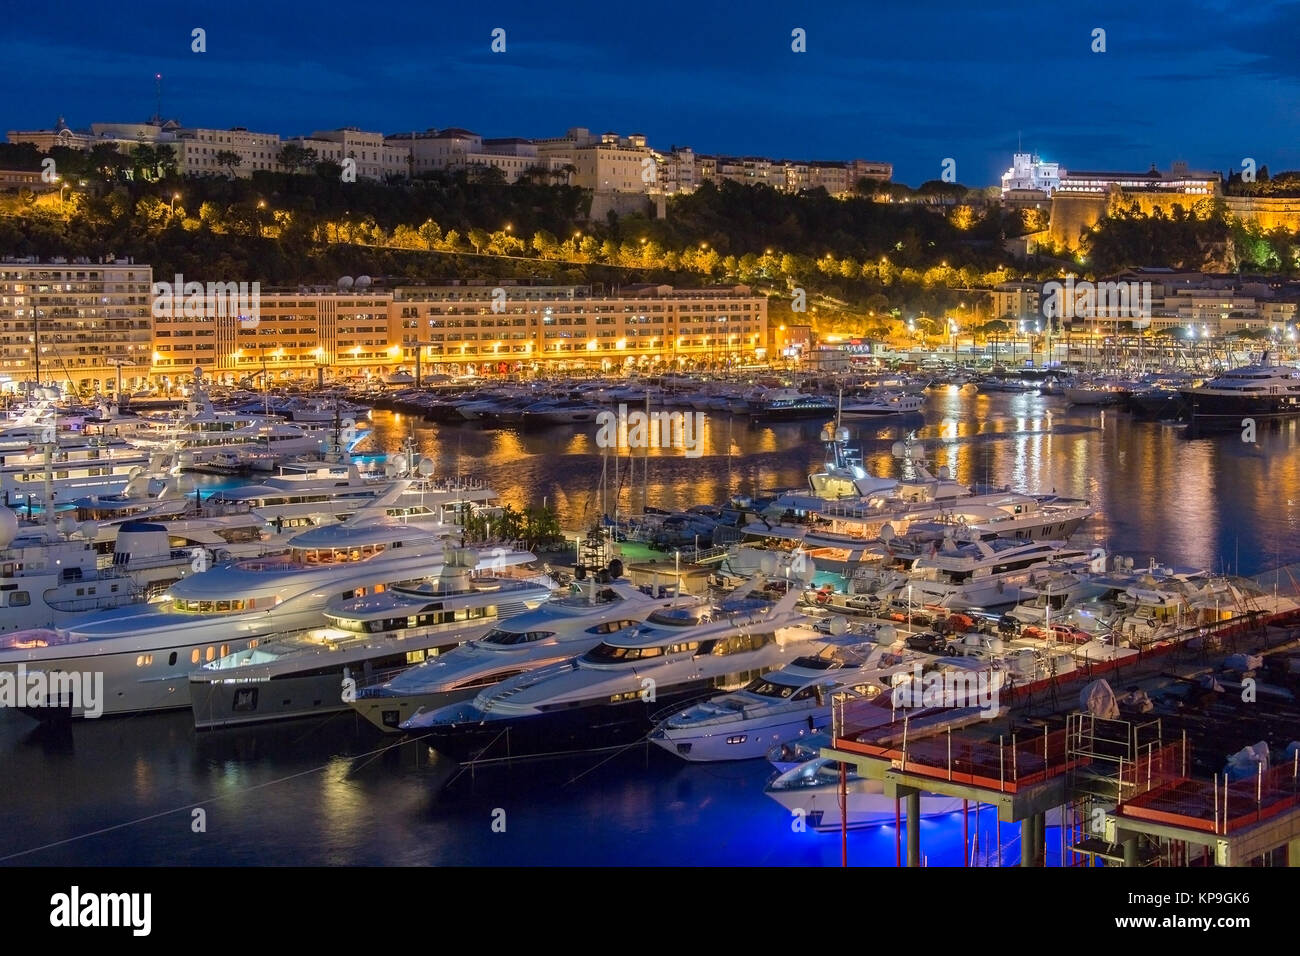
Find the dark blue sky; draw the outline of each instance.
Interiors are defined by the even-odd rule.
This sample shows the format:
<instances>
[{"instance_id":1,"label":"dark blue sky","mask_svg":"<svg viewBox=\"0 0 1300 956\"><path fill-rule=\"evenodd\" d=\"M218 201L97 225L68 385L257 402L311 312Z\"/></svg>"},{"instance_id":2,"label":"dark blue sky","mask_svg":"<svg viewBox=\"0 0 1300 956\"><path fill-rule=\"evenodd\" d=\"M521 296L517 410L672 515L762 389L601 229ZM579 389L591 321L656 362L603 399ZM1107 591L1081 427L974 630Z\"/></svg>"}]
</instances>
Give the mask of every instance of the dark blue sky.
<instances>
[{"instance_id":1,"label":"dark blue sky","mask_svg":"<svg viewBox=\"0 0 1300 956\"><path fill-rule=\"evenodd\" d=\"M153 74L164 75L164 114L196 127L241 126L293 135L346 125L391 132L462 125L488 136L556 136L570 126L645 133L653 146L689 145L701 152L821 159L876 159L894 162L896 179L913 184L938 177L944 157L956 158L958 179L969 185L991 185L1008 165L1020 132L1025 146L1075 169L1144 169L1182 158L1198 169L1237 169L1246 155L1275 171L1300 168L1299 3L1193 0L1187 3L958 1L811 4L765 1L717 4L648 0L499 3L225 2L213 5L136 0L126 6L66 0L58 4L11 6L0 50L6 68L5 129L49 128L60 113L77 129L96 121L140 121L154 113ZM489 53L490 31L507 30L507 53ZM790 52L792 28L807 30L808 53ZM192 28L207 30L207 53L190 53ZM1091 31L1105 28L1107 53L1091 53Z\"/></svg>"}]
</instances>

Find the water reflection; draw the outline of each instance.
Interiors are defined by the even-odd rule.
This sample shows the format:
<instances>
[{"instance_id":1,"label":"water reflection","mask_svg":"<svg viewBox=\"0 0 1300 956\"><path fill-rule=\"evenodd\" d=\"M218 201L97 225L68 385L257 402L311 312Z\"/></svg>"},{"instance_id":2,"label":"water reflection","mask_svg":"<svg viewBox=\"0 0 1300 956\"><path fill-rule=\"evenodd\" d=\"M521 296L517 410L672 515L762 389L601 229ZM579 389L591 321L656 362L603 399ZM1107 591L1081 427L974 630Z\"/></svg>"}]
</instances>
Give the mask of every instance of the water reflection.
<instances>
[{"instance_id":1,"label":"water reflection","mask_svg":"<svg viewBox=\"0 0 1300 956\"><path fill-rule=\"evenodd\" d=\"M936 466L947 465L958 481L1090 499L1100 511L1085 527L1083 537L1144 563L1151 557L1180 566L1256 570L1300 558L1297 505L1300 500L1300 464L1292 453L1300 439L1300 423L1260 429L1257 444L1245 444L1234 434L1188 440L1182 428L1137 421L1116 408L1068 407L1061 398L1033 393L986 394L967 388L938 390L929 397L925 416L845 423L870 473L883 476L901 476L904 463L892 456L892 444L912 433ZM412 427L421 453L434 458L439 475L475 475L490 480L506 501L517 506L547 502L557 508L564 527L580 529L603 513L638 511L647 505L672 510L702 503L718 503L738 494L758 496L780 489L806 487L808 474L825 466L820 434L824 422L756 423L719 413L708 414L699 458L688 458L677 448L655 448L612 454L596 447L594 424L529 431L427 423L376 411L371 448L394 448Z\"/></svg>"}]
</instances>

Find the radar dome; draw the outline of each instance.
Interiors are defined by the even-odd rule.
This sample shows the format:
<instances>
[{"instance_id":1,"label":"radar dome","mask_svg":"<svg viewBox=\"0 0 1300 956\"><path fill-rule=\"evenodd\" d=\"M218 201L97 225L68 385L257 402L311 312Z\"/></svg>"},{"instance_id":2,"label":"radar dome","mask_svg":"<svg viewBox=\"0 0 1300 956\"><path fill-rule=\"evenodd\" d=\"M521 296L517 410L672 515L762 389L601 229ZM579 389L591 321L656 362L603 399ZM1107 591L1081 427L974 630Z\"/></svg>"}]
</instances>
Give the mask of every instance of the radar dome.
<instances>
[{"instance_id":1,"label":"radar dome","mask_svg":"<svg viewBox=\"0 0 1300 956\"><path fill-rule=\"evenodd\" d=\"M841 636L849 631L849 622L844 616L838 615L831 615L829 622L829 630L831 635L836 636Z\"/></svg>"},{"instance_id":2,"label":"radar dome","mask_svg":"<svg viewBox=\"0 0 1300 956\"><path fill-rule=\"evenodd\" d=\"M392 463L397 472L401 473L406 471L409 463L405 455L400 453L393 457Z\"/></svg>"},{"instance_id":3,"label":"radar dome","mask_svg":"<svg viewBox=\"0 0 1300 956\"><path fill-rule=\"evenodd\" d=\"M895 538L896 534L894 527L889 522L882 525L879 534L880 540L887 542L891 541Z\"/></svg>"},{"instance_id":4,"label":"radar dome","mask_svg":"<svg viewBox=\"0 0 1300 956\"><path fill-rule=\"evenodd\" d=\"M421 459L418 466L419 474L424 477L430 477L434 472L435 468L435 464L432 459L426 457Z\"/></svg>"},{"instance_id":5,"label":"radar dome","mask_svg":"<svg viewBox=\"0 0 1300 956\"><path fill-rule=\"evenodd\" d=\"M760 559L760 569L764 575L771 575L776 571L778 564L778 558L773 552L765 552Z\"/></svg>"},{"instance_id":6,"label":"radar dome","mask_svg":"<svg viewBox=\"0 0 1300 956\"><path fill-rule=\"evenodd\" d=\"M900 441L895 441L891 447L891 455L896 458L901 458L905 457L906 447L904 443Z\"/></svg>"},{"instance_id":7,"label":"radar dome","mask_svg":"<svg viewBox=\"0 0 1300 956\"><path fill-rule=\"evenodd\" d=\"M949 480L951 477L951 471L949 467L945 465L938 468L936 473L938 478L945 481Z\"/></svg>"},{"instance_id":8,"label":"radar dome","mask_svg":"<svg viewBox=\"0 0 1300 956\"><path fill-rule=\"evenodd\" d=\"M882 644L892 644L897 638L897 631L895 627L887 624L879 627L876 633L877 641Z\"/></svg>"},{"instance_id":9,"label":"radar dome","mask_svg":"<svg viewBox=\"0 0 1300 956\"><path fill-rule=\"evenodd\" d=\"M372 279L367 275L363 275L356 277L354 284L355 288L361 289L362 288L369 288L372 283Z\"/></svg>"},{"instance_id":10,"label":"radar dome","mask_svg":"<svg viewBox=\"0 0 1300 956\"><path fill-rule=\"evenodd\" d=\"M92 521L86 521L79 525L77 531L85 540L94 540L98 532L98 526L96 522Z\"/></svg>"},{"instance_id":11,"label":"radar dome","mask_svg":"<svg viewBox=\"0 0 1300 956\"><path fill-rule=\"evenodd\" d=\"M341 276L337 281L338 288L343 289L351 289L355 283L351 276Z\"/></svg>"},{"instance_id":12,"label":"radar dome","mask_svg":"<svg viewBox=\"0 0 1300 956\"><path fill-rule=\"evenodd\" d=\"M844 442L848 441L850 436L848 429L844 427L840 427L835 430L835 438L837 441Z\"/></svg>"},{"instance_id":13,"label":"radar dome","mask_svg":"<svg viewBox=\"0 0 1300 956\"><path fill-rule=\"evenodd\" d=\"M57 526L59 531L65 535L70 535L76 531L77 527L76 519L71 515L65 515L58 519Z\"/></svg>"},{"instance_id":14,"label":"radar dome","mask_svg":"<svg viewBox=\"0 0 1300 956\"><path fill-rule=\"evenodd\" d=\"M18 515L9 508L0 507L0 547L6 547L13 541L17 534L19 526Z\"/></svg>"}]
</instances>

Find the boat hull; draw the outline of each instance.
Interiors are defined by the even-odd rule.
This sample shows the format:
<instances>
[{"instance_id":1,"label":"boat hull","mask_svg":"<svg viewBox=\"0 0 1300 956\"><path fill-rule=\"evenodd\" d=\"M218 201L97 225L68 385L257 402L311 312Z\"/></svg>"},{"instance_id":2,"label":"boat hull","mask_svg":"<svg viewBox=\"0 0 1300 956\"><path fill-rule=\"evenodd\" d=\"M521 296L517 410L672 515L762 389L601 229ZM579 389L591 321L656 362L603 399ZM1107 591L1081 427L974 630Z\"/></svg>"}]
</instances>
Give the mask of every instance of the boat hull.
<instances>
[{"instance_id":1,"label":"boat hull","mask_svg":"<svg viewBox=\"0 0 1300 956\"><path fill-rule=\"evenodd\" d=\"M667 692L660 687L654 701L635 699L614 704L586 705L538 714L444 724L417 731L433 749L461 762L484 760L548 756L604 749L639 743L645 739L665 710L718 693L711 680L705 679L675 686Z\"/></svg>"}]
</instances>

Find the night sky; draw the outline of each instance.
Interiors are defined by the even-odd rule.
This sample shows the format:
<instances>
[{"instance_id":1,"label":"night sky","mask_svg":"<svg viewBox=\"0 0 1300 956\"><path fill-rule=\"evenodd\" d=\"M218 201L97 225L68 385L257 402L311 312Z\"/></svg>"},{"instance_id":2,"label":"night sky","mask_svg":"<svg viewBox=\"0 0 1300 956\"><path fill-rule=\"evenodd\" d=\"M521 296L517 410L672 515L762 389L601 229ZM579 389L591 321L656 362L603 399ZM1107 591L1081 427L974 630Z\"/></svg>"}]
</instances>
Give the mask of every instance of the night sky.
<instances>
[{"instance_id":1,"label":"night sky","mask_svg":"<svg viewBox=\"0 0 1300 956\"><path fill-rule=\"evenodd\" d=\"M55 5L13 5L0 44L7 80L4 129L50 128L60 114L78 130L94 121L141 122L154 113L154 73L163 73L163 113L193 127L244 127L288 136L347 125L388 133L460 125L486 136L555 136L572 126L646 134L652 146L690 145L699 152L801 159L870 159L894 162L896 179L913 185L938 177L944 157L956 158L958 180L974 187L996 183L1022 135L1024 146L1073 169L1142 170L1183 158L1195 169L1236 170L1247 155L1274 172L1299 167L1300 3L1221 1L1181 3L1039 3L956 0L904 3L798 4L768 0L719 4L639 0L548 3L248 3L194 4L140 0L124 5L66 0ZM206 29L207 53L191 53L191 29ZM791 29L807 30L807 53L791 52ZM490 32L506 29L506 53L490 53ZM1106 29L1106 53L1090 51L1095 27Z\"/></svg>"}]
</instances>

